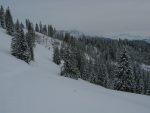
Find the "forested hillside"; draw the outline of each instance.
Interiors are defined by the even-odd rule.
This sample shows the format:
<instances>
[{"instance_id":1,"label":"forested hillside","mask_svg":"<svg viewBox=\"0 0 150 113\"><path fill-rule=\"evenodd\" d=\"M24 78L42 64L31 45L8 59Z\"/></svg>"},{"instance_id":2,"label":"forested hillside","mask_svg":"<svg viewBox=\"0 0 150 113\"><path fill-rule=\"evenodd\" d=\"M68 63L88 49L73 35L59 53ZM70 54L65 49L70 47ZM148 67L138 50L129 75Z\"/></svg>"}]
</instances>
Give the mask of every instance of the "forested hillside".
<instances>
[{"instance_id":1,"label":"forested hillside","mask_svg":"<svg viewBox=\"0 0 150 113\"><path fill-rule=\"evenodd\" d=\"M61 31L56 29L50 24L46 25L41 22L32 22L27 18L25 22L20 19L15 19L11 12L10 8L4 8L1 5L0 12L0 113L149 113L150 109L150 97L149 99L150 91L150 61L149 57L150 45L144 41L114 40L103 37L96 37L88 36L83 34L76 37L76 35L68 32Z\"/></svg>"},{"instance_id":2,"label":"forested hillside","mask_svg":"<svg viewBox=\"0 0 150 113\"><path fill-rule=\"evenodd\" d=\"M1 5L0 14L0 24L3 29L6 29L6 33L11 36L13 36L11 44L11 54L17 58L23 60L27 63L34 61L34 49L36 45L35 43L38 39L37 32L53 38L54 39L60 40L60 43L53 43L53 47L54 51L53 61L58 65L62 65L60 75L62 76L69 77L74 79L78 79L80 78L89 82L100 85L107 88L117 90L135 93L150 95L150 73L148 69L144 69L141 65L150 65L150 44L144 41L138 40L126 40L128 39L123 40L119 39L119 40L110 39L103 37L95 37L83 35L80 37L76 37L66 32L57 31L52 25L44 25L40 22L34 25L29 19L26 18L25 25L18 20L14 23L13 17L9 8L5 9ZM46 44L48 41L46 38Z\"/></svg>"}]
</instances>

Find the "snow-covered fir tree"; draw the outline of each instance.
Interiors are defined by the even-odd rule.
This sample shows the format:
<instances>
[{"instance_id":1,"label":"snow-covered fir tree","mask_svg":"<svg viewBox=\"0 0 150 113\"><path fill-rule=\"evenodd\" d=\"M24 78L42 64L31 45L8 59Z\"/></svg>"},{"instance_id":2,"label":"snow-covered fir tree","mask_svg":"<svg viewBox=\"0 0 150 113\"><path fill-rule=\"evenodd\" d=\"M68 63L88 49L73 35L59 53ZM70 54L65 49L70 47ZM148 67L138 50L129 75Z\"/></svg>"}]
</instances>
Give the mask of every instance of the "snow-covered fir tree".
<instances>
[{"instance_id":1,"label":"snow-covered fir tree","mask_svg":"<svg viewBox=\"0 0 150 113\"><path fill-rule=\"evenodd\" d=\"M53 37L54 33L54 29L53 29L52 25L48 25L48 36Z\"/></svg>"},{"instance_id":2,"label":"snow-covered fir tree","mask_svg":"<svg viewBox=\"0 0 150 113\"><path fill-rule=\"evenodd\" d=\"M23 30L20 26L18 19L15 26L15 35L12 39L11 46L11 54L15 56L17 58L23 60L28 63L30 62L30 56L31 58L30 52L26 39L24 35L24 31Z\"/></svg>"},{"instance_id":3,"label":"snow-covered fir tree","mask_svg":"<svg viewBox=\"0 0 150 113\"><path fill-rule=\"evenodd\" d=\"M29 19L26 19L25 21L26 29L28 29L28 26L30 22Z\"/></svg>"},{"instance_id":4,"label":"snow-covered fir tree","mask_svg":"<svg viewBox=\"0 0 150 113\"><path fill-rule=\"evenodd\" d=\"M35 40L35 32L33 26L33 25L29 20L28 24L27 28L28 26L27 30L28 30L25 36L26 38L27 43L30 51L31 57L32 58L29 60L34 60L34 54Z\"/></svg>"},{"instance_id":5,"label":"snow-covered fir tree","mask_svg":"<svg viewBox=\"0 0 150 113\"><path fill-rule=\"evenodd\" d=\"M41 21L40 20L39 27L39 31L41 34L43 30L43 26Z\"/></svg>"},{"instance_id":6,"label":"snow-covered fir tree","mask_svg":"<svg viewBox=\"0 0 150 113\"><path fill-rule=\"evenodd\" d=\"M150 72L145 72L144 77L145 75L144 80L144 94L150 95Z\"/></svg>"},{"instance_id":7,"label":"snow-covered fir tree","mask_svg":"<svg viewBox=\"0 0 150 113\"><path fill-rule=\"evenodd\" d=\"M5 18L5 22L7 33L10 35L14 35L14 25L13 20L9 7L6 9Z\"/></svg>"},{"instance_id":8,"label":"snow-covered fir tree","mask_svg":"<svg viewBox=\"0 0 150 113\"><path fill-rule=\"evenodd\" d=\"M67 46L63 52L64 52L64 56L63 61L64 59L64 64L61 71L61 75L67 77L73 78L74 79L78 79L80 75L80 72L77 66L77 62L74 52L73 54L73 50L72 52L71 49Z\"/></svg>"},{"instance_id":9,"label":"snow-covered fir tree","mask_svg":"<svg viewBox=\"0 0 150 113\"><path fill-rule=\"evenodd\" d=\"M97 77L97 75L94 69L94 62L92 58L90 58L88 65L89 63L89 74L88 81L92 83L96 83Z\"/></svg>"},{"instance_id":10,"label":"snow-covered fir tree","mask_svg":"<svg viewBox=\"0 0 150 113\"><path fill-rule=\"evenodd\" d=\"M60 53L60 51L58 47L54 47L53 60L53 62L57 64L58 66L61 62Z\"/></svg>"},{"instance_id":11,"label":"snow-covered fir tree","mask_svg":"<svg viewBox=\"0 0 150 113\"><path fill-rule=\"evenodd\" d=\"M19 22L18 19L15 25L15 35L12 39L11 44L11 54L16 57L18 57L18 51L19 53L18 49L19 41L20 33L20 29Z\"/></svg>"},{"instance_id":12,"label":"snow-covered fir tree","mask_svg":"<svg viewBox=\"0 0 150 113\"><path fill-rule=\"evenodd\" d=\"M35 31L38 32L39 32L39 26L36 22Z\"/></svg>"},{"instance_id":13,"label":"snow-covered fir tree","mask_svg":"<svg viewBox=\"0 0 150 113\"><path fill-rule=\"evenodd\" d=\"M98 55L97 57L95 56L96 57L94 63L94 73L96 74L96 78L95 83L101 85L105 87L107 87L107 84L109 80L109 77L106 64L104 63L107 61L102 60L102 57Z\"/></svg>"},{"instance_id":14,"label":"snow-covered fir tree","mask_svg":"<svg viewBox=\"0 0 150 113\"><path fill-rule=\"evenodd\" d=\"M3 28L5 28L5 14L3 6L1 6L0 11L0 26Z\"/></svg>"},{"instance_id":15,"label":"snow-covered fir tree","mask_svg":"<svg viewBox=\"0 0 150 113\"><path fill-rule=\"evenodd\" d=\"M144 92L144 78L142 78L146 75L144 75L144 71L142 70L140 65L136 63L134 63L133 66L133 73L135 77L136 87L135 91L136 93L140 93L143 94Z\"/></svg>"},{"instance_id":16,"label":"snow-covered fir tree","mask_svg":"<svg viewBox=\"0 0 150 113\"><path fill-rule=\"evenodd\" d=\"M44 25L42 31L43 34L45 35L49 34L47 32L47 25Z\"/></svg>"},{"instance_id":17,"label":"snow-covered fir tree","mask_svg":"<svg viewBox=\"0 0 150 113\"><path fill-rule=\"evenodd\" d=\"M83 61L84 65L82 65L81 75L81 79L86 80L88 80L90 75L89 69L90 71L89 67L89 63L87 59L86 59Z\"/></svg>"},{"instance_id":18,"label":"snow-covered fir tree","mask_svg":"<svg viewBox=\"0 0 150 113\"><path fill-rule=\"evenodd\" d=\"M147 82L147 87L146 94L149 95L150 95L150 75L147 76L149 76Z\"/></svg>"},{"instance_id":19,"label":"snow-covered fir tree","mask_svg":"<svg viewBox=\"0 0 150 113\"><path fill-rule=\"evenodd\" d=\"M107 67L103 62L102 64L101 64L97 67L98 66L94 67L99 69L96 69L99 71L96 73L97 75L96 83L101 85L107 88L109 87L110 83L109 84L110 81L108 72Z\"/></svg>"},{"instance_id":20,"label":"snow-covered fir tree","mask_svg":"<svg viewBox=\"0 0 150 113\"><path fill-rule=\"evenodd\" d=\"M20 26L23 30L25 28L23 23L21 21Z\"/></svg>"},{"instance_id":21,"label":"snow-covered fir tree","mask_svg":"<svg viewBox=\"0 0 150 113\"><path fill-rule=\"evenodd\" d=\"M78 65L77 65L79 69L81 75L80 76L81 79L86 80L88 79L88 72L89 68L88 70L89 65L88 67L88 61L85 56L85 54L81 51L79 49L78 53L79 52L77 55Z\"/></svg>"},{"instance_id":22,"label":"snow-covered fir tree","mask_svg":"<svg viewBox=\"0 0 150 113\"><path fill-rule=\"evenodd\" d=\"M117 90L125 91L130 92L134 92L135 88L135 79L133 73L133 69L132 71L131 65L129 61L129 57L127 53L127 50L124 48L119 58L117 70L116 72L114 89Z\"/></svg>"},{"instance_id":23,"label":"snow-covered fir tree","mask_svg":"<svg viewBox=\"0 0 150 113\"><path fill-rule=\"evenodd\" d=\"M103 65L103 73L104 75L103 86L107 88L111 88L110 87L111 83L110 85L110 80L108 72L107 67L106 65Z\"/></svg>"}]
</instances>

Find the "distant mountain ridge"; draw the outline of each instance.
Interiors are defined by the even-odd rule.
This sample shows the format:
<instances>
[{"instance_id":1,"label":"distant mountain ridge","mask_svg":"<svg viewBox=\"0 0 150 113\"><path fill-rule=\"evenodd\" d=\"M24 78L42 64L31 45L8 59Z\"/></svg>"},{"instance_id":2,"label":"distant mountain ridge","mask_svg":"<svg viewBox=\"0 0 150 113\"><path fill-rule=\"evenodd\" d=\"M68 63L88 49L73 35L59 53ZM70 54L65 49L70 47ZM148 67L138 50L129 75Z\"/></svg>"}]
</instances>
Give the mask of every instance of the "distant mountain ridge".
<instances>
[{"instance_id":1,"label":"distant mountain ridge","mask_svg":"<svg viewBox=\"0 0 150 113\"><path fill-rule=\"evenodd\" d=\"M146 38L143 36L138 35L126 34L121 34L111 37L114 39L123 39L136 40L141 40Z\"/></svg>"},{"instance_id":2,"label":"distant mountain ridge","mask_svg":"<svg viewBox=\"0 0 150 113\"><path fill-rule=\"evenodd\" d=\"M68 33L72 36L78 38L80 38L84 36L84 33L77 30L58 30L58 32L64 33L62 34Z\"/></svg>"},{"instance_id":3,"label":"distant mountain ridge","mask_svg":"<svg viewBox=\"0 0 150 113\"><path fill-rule=\"evenodd\" d=\"M148 39L145 39L143 40L149 43L150 43L150 38L146 38Z\"/></svg>"}]
</instances>

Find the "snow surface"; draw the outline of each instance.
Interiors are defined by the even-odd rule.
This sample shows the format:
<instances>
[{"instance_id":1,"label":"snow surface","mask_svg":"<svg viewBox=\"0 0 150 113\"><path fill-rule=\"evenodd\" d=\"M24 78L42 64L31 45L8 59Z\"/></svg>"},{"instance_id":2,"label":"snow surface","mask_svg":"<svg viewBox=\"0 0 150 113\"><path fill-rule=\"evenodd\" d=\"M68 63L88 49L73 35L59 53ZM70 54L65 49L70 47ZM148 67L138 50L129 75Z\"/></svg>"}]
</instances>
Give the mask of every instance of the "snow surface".
<instances>
[{"instance_id":1,"label":"snow surface","mask_svg":"<svg viewBox=\"0 0 150 113\"><path fill-rule=\"evenodd\" d=\"M10 55L10 47L11 37L5 34L4 30L0 29L0 89L0 113L150 113L150 96L147 96L116 91L111 90L95 85L89 83L82 80L75 80L59 76L60 71L60 67L56 65L52 62L52 48L50 51L43 46L38 44L35 49L35 62L33 62L29 65L22 61Z\"/></svg>"}]
</instances>

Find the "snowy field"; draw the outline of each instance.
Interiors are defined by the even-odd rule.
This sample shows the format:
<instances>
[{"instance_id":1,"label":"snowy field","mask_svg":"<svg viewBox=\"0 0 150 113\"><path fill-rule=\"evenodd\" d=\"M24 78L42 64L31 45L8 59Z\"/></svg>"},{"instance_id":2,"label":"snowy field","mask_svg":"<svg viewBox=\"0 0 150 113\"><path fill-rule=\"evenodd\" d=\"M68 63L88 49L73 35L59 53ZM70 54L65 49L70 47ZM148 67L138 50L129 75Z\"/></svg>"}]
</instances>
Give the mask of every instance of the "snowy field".
<instances>
[{"instance_id":1,"label":"snowy field","mask_svg":"<svg viewBox=\"0 0 150 113\"><path fill-rule=\"evenodd\" d=\"M67 78L59 76L60 68L52 62L52 51L50 51L43 46L38 44L35 49L35 62L33 62L29 65L22 61L17 59L10 55L10 49L11 37L5 34L4 30L0 29L0 113L150 113L150 96L147 96L122 92L106 89L96 85L91 84L82 80L74 80Z\"/></svg>"}]
</instances>

